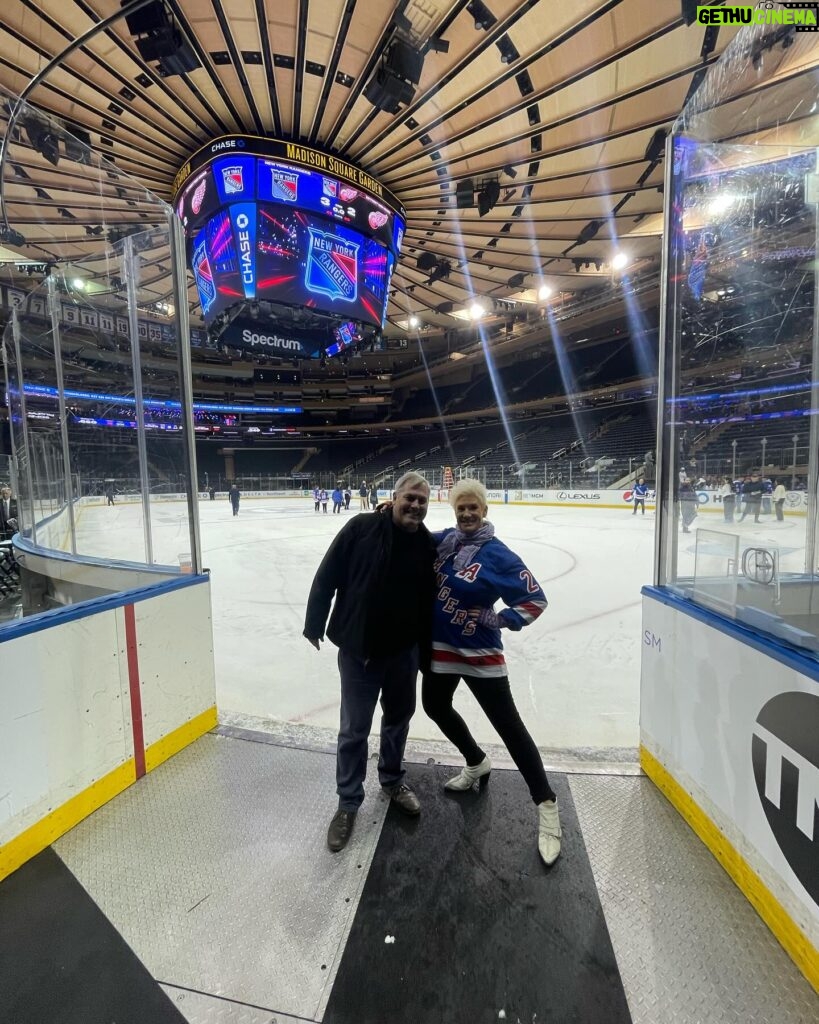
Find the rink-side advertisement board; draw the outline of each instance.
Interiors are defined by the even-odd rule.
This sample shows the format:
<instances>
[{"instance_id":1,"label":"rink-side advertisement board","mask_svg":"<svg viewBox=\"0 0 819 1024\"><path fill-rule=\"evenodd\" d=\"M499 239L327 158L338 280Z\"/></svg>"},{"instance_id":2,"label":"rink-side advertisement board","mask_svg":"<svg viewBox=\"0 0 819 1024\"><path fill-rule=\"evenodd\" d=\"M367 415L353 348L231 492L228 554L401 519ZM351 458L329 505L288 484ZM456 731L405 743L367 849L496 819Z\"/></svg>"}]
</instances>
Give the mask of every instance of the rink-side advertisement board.
<instances>
[{"instance_id":1,"label":"rink-side advertisement board","mask_svg":"<svg viewBox=\"0 0 819 1024\"><path fill-rule=\"evenodd\" d=\"M644 589L640 725L643 768L682 813L728 871L812 983L819 989L819 664L809 657L654 587Z\"/></svg>"},{"instance_id":2,"label":"rink-side advertisement board","mask_svg":"<svg viewBox=\"0 0 819 1024\"><path fill-rule=\"evenodd\" d=\"M560 507L591 507L611 509L624 508L633 508L634 500L633 490L631 486L621 489L599 489L584 487L541 490L522 490L513 488L487 491L490 503L534 505L546 505ZM696 491L699 512L723 514L722 496L709 488ZM807 510L807 494L802 491L787 491L783 513L787 515L805 515ZM654 509L656 496L652 488L646 496L645 505L647 509Z\"/></svg>"}]
</instances>

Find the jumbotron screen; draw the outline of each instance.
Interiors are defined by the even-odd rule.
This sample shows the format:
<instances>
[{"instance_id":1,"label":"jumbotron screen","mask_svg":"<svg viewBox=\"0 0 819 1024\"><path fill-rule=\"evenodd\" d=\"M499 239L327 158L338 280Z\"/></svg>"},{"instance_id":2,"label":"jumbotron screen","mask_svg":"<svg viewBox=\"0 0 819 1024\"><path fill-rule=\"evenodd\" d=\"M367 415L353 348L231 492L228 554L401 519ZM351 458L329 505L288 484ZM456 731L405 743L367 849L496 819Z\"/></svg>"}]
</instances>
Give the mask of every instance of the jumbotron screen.
<instances>
[{"instance_id":1,"label":"jumbotron screen","mask_svg":"<svg viewBox=\"0 0 819 1024\"><path fill-rule=\"evenodd\" d=\"M232 204L214 215L198 233L193 242L192 264L205 320L209 322L221 312L240 301L268 299L283 304L308 308L380 327L383 323L394 256L384 245L353 230L298 210L265 203Z\"/></svg>"},{"instance_id":2,"label":"jumbotron screen","mask_svg":"<svg viewBox=\"0 0 819 1024\"><path fill-rule=\"evenodd\" d=\"M199 155L205 166L189 165L175 204L191 241L191 260L205 321L211 323L218 315L240 301L267 300L381 328L385 320L389 285L403 237L405 223L403 210L391 194L362 171L318 151L268 140L249 140L245 136L210 146L233 146L229 155L212 155L202 150ZM257 149L272 150L274 155L254 155L245 151L255 141ZM277 157L282 148L311 167Z\"/></svg>"}]
</instances>

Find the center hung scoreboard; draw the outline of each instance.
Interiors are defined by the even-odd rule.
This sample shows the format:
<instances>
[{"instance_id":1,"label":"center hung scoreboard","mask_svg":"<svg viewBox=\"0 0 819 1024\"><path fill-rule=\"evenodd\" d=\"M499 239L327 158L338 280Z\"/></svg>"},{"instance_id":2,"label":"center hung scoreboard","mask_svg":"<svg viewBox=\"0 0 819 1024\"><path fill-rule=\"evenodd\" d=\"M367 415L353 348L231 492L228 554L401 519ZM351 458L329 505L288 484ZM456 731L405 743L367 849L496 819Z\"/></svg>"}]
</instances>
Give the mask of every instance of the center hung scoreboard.
<instances>
[{"instance_id":1,"label":"center hung scoreboard","mask_svg":"<svg viewBox=\"0 0 819 1024\"><path fill-rule=\"evenodd\" d=\"M405 227L405 210L391 192L363 170L339 158L310 147L263 137L236 135L217 139L194 154L175 178L173 203L187 234L189 264L193 270L205 323L211 325L221 315L241 302L247 312L260 302L274 302L277 313L273 323L278 334L301 319L295 311L312 311L343 347L355 338L374 333L385 324L391 276L401 248ZM266 325L254 320L256 332Z\"/></svg>"}]
</instances>

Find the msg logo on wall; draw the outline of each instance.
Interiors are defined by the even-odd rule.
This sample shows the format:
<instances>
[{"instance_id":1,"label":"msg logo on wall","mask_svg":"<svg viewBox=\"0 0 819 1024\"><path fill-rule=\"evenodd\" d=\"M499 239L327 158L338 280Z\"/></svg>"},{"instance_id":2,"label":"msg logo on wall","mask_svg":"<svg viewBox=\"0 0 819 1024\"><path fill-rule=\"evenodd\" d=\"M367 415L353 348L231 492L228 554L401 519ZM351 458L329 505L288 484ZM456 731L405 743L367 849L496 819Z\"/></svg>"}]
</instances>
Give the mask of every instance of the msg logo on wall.
<instances>
[{"instance_id":1,"label":"msg logo on wall","mask_svg":"<svg viewBox=\"0 0 819 1024\"><path fill-rule=\"evenodd\" d=\"M752 764L757 789L767 820L779 847L791 868L815 903L819 906L819 696L800 692L790 692L776 696L763 707L758 716L752 741Z\"/></svg>"}]
</instances>

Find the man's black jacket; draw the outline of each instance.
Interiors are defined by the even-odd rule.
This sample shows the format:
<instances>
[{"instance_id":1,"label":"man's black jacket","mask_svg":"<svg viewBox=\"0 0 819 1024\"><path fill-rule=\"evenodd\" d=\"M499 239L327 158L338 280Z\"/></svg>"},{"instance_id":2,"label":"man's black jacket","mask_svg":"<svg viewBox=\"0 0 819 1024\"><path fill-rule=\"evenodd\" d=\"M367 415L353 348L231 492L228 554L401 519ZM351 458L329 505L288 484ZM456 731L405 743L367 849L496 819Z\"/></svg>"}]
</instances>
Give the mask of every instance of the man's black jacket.
<instances>
[{"instance_id":1,"label":"man's black jacket","mask_svg":"<svg viewBox=\"0 0 819 1024\"><path fill-rule=\"evenodd\" d=\"M9 539L15 531L7 520L16 520L18 515L17 503L17 499L13 497L9 501L9 511L7 517L4 512L5 506L4 500L0 497L0 539Z\"/></svg>"},{"instance_id":2,"label":"man's black jacket","mask_svg":"<svg viewBox=\"0 0 819 1024\"><path fill-rule=\"evenodd\" d=\"M763 482L761 479L757 480L750 480L743 485L742 494L749 503L761 503L761 501L765 487Z\"/></svg>"},{"instance_id":3,"label":"man's black jacket","mask_svg":"<svg viewBox=\"0 0 819 1024\"><path fill-rule=\"evenodd\" d=\"M324 633L336 646L362 658L370 652L365 651L367 623L372 609L390 601L390 595L385 592L385 579L391 556L393 528L391 509L381 512L360 514L345 525L336 536L317 570L308 599L303 636L312 640L324 638ZM423 663L429 646L435 579L433 567L435 547L428 530L422 525L418 528L429 543L428 586L426 594L419 595L419 600L429 605L429 617L422 620L429 625L418 639ZM327 619L334 593L335 601L328 626Z\"/></svg>"}]
</instances>

